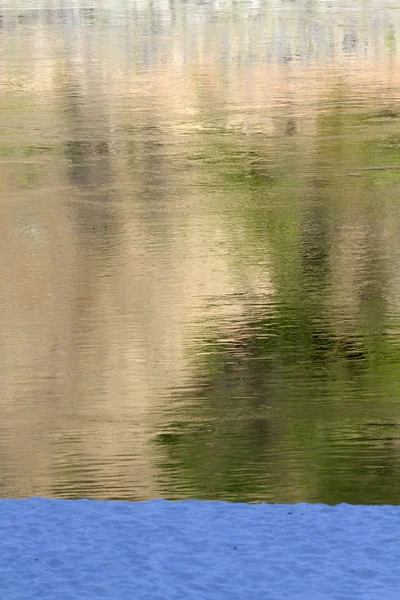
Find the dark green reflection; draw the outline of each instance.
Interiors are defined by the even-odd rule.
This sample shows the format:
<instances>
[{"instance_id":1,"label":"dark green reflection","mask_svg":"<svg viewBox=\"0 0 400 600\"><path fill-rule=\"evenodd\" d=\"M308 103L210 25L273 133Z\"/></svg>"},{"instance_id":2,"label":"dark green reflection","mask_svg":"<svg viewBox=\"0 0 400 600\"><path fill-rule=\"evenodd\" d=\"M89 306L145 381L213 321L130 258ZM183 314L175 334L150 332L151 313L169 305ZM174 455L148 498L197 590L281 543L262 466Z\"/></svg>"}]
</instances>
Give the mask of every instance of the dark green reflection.
<instances>
[{"instance_id":1,"label":"dark green reflection","mask_svg":"<svg viewBox=\"0 0 400 600\"><path fill-rule=\"evenodd\" d=\"M161 428L153 438L161 478L162 492L168 497L218 498L238 501L388 503L397 504L400 498L399 413L399 345L393 333L399 321L389 302L390 273L396 246L387 247L387 225L382 216L386 211L397 218L396 193L385 172L394 156L388 153L386 144L367 143L347 133L366 121L366 116L346 113L337 97L330 111L321 111L317 145L305 171L303 162L290 161L290 153L284 146L271 153L274 142L256 135L252 138L215 134L215 142L203 141L197 162L228 188L226 205L218 208L225 212L231 236L231 263L239 278L264 258L273 293L256 295L248 283L242 294L244 309L239 319L214 318L211 311L199 325L199 340L191 346L196 392L180 392L168 413L182 420ZM235 245L235 230L242 230L241 245ZM211 308L224 300L215 297L210 303ZM360 178L347 174L356 166ZM248 165L263 165L258 172Z\"/></svg>"}]
</instances>

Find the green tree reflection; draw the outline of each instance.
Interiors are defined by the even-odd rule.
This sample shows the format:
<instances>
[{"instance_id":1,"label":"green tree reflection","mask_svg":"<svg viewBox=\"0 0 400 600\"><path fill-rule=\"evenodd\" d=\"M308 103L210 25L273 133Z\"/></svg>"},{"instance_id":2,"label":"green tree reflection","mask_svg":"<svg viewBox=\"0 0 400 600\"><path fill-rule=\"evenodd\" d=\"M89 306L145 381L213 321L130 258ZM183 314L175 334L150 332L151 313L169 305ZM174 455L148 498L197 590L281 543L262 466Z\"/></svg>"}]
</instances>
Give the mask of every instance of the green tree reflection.
<instances>
[{"instance_id":1,"label":"green tree reflection","mask_svg":"<svg viewBox=\"0 0 400 600\"><path fill-rule=\"evenodd\" d=\"M298 146L293 162L289 152L280 152L279 139L274 150L271 140L216 134L201 144L201 163L204 169L212 169L226 191L226 204L218 207L226 219L226 231L231 233L232 269L243 270L265 255L275 293L266 298L256 298L247 290L246 314L235 322L213 319L201 325L201 347L192 349L195 377L194 392L184 392L176 400L175 421L155 437L163 492L170 497L192 496L233 500L290 502L305 501L376 503L398 501L399 459L396 449L400 438L397 426L399 349L390 332L398 325L398 318L389 313L388 299L391 263L387 224L382 215L391 211L394 191L387 172L388 148L367 144L349 132L365 123L366 117L343 110L343 89L330 102L330 111L320 109L314 144L306 161ZM245 242L235 247L235 229L245 230ZM347 175L356 169L359 177Z\"/></svg>"}]
</instances>

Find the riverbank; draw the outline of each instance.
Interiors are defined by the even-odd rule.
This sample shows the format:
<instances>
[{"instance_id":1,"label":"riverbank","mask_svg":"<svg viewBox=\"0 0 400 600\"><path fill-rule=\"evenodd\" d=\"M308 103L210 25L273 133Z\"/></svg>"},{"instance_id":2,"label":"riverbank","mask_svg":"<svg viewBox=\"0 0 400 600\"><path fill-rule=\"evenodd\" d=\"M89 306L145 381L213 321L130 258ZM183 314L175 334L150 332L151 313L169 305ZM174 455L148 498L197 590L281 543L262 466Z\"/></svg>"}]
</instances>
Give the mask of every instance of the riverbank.
<instances>
[{"instance_id":1,"label":"riverbank","mask_svg":"<svg viewBox=\"0 0 400 600\"><path fill-rule=\"evenodd\" d=\"M109 598L113 600L234 599L353 600L357 598L394 600L400 598L400 578L398 572L400 560L400 506L300 505L237 504L192 501L170 502L160 500L136 503L83 500L68 501L34 498L23 500L0 500L0 573L2 597L12 599L68 600Z\"/></svg>"}]
</instances>

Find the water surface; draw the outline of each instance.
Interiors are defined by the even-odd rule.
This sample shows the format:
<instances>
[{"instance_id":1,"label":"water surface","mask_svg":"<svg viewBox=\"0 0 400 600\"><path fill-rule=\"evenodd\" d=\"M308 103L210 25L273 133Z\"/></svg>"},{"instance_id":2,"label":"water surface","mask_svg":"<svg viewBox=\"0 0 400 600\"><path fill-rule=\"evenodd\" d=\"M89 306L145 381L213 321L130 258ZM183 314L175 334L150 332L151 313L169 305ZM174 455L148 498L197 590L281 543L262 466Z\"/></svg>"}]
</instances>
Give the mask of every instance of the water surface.
<instances>
[{"instance_id":1,"label":"water surface","mask_svg":"<svg viewBox=\"0 0 400 600\"><path fill-rule=\"evenodd\" d=\"M3 497L46 496L132 499L194 498L278 502L400 503L400 143L400 13L397 2L262 1L32 0L1 0L0 5L0 383L0 492Z\"/></svg>"}]
</instances>

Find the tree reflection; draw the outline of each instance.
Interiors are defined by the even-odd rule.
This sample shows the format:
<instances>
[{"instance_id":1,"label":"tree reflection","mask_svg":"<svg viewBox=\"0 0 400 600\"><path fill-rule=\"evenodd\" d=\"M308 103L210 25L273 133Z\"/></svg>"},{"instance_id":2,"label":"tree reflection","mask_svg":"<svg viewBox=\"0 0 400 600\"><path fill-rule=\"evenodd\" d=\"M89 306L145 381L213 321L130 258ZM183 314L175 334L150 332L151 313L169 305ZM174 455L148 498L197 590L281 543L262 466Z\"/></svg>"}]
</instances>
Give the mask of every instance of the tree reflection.
<instances>
[{"instance_id":1,"label":"tree reflection","mask_svg":"<svg viewBox=\"0 0 400 600\"><path fill-rule=\"evenodd\" d=\"M235 205L240 214L240 223L246 225L246 243L239 248L232 243L233 257L246 255L250 265L264 249L275 288L274 297L262 300L243 290L246 308L238 322L215 320L203 325L201 349L193 350L193 369L196 374L190 395L184 392L177 397L184 408L178 429L160 434L154 440L164 449L162 490L173 497L183 493L196 497L287 502L302 500L328 502L395 502L399 487L389 484L399 467L396 435L374 438L365 423L372 414L384 419L398 414L397 406L386 399L388 380L383 383L381 355L392 356L393 369L398 369L398 350L382 333L388 325L387 274L390 259L384 249L387 233L374 204L373 184L366 197L363 180L354 185L341 177L339 185L334 163L346 172L357 155L364 165L370 160L357 145L350 145L343 133L355 119L337 104L319 121L320 132L311 164L307 164L308 180L303 179L304 162L298 172L284 171L276 164L269 167L273 177L267 185L255 188L246 178L246 162L236 163L235 189L241 188L242 202ZM380 205L391 202L391 190L380 187ZM288 176L302 183L290 189L290 197L284 197ZM257 159L261 165L266 159L265 148L258 142ZM391 378L391 396L395 397L399 389L398 382ZM280 202L259 201L278 194ZM344 206L342 196L352 197L352 205ZM235 229L236 213L226 226ZM227 148L229 154L240 155L241 151ZM253 156L253 150L246 149L246 156ZM343 235L349 227L352 235ZM324 139L329 131L329 145Z\"/></svg>"}]
</instances>

